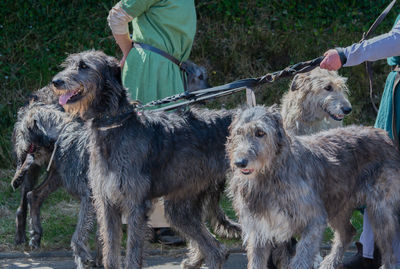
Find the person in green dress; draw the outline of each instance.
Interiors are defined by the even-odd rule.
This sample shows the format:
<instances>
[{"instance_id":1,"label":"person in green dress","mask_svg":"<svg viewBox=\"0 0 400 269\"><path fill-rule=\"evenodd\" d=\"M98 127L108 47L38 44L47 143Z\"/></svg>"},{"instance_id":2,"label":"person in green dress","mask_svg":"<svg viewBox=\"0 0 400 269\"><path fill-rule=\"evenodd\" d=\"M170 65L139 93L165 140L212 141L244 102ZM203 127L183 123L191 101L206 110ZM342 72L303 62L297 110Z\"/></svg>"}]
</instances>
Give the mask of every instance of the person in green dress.
<instances>
[{"instance_id":1,"label":"person in green dress","mask_svg":"<svg viewBox=\"0 0 400 269\"><path fill-rule=\"evenodd\" d=\"M131 99L145 103L183 92L184 88L182 73L178 66L166 58L154 52L138 48L132 47L132 41L147 44L162 50L181 61L188 60L196 30L196 14L194 0L122 0L113 7L109 14L108 21L114 37L123 54L121 62L122 70L122 82L129 92ZM132 21L132 37L131 39L127 24Z\"/></svg>"},{"instance_id":2,"label":"person in green dress","mask_svg":"<svg viewBox=\"0 0 400 269\"><path fill-rule=\"evenodd\" d=\"M132 42L144 43L157 48L171 55L180 61L186 61L190 54L196 30L196 14L194 0L121 0L110 11L107 20L116 41L123 54L120 64L122 69L122 83L127 90L131 99L145 104L149 102L184 92L183 73L177 65L163 56L151 51L140 48L133 47ZM150 224L154 229L155 236L160 240L169 243L179 244L183 241L178 238L171 237L171 231L165 227L170 227L163 214L164 209L162 200L155 203L155 209L150 218ZM128 22L132 22L132 37L130 37ZM167 240L162 239L164 234L166 235Z\"/></svg>"}]
</instances>

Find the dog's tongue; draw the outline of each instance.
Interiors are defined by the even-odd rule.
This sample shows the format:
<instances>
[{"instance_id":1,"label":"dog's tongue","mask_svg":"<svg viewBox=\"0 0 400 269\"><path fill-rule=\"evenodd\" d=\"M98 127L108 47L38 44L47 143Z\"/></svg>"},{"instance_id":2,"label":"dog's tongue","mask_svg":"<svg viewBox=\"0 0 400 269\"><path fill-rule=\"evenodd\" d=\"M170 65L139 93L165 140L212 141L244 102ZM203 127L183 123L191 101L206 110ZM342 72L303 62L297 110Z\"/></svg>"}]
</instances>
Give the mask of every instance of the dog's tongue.
<instances>
[{"instance_id":1,"label":"dog's tongue","mask_svg":"<svg viewBox=\"0 0 400 269\"><path fill-rule=\"evenodd\" d=\"M65 105L70 98L74 95L74 92L72 91L68 91L68 92L64 94L59 97L59 104L61 105Z\"/></svg>"}]
</instances>

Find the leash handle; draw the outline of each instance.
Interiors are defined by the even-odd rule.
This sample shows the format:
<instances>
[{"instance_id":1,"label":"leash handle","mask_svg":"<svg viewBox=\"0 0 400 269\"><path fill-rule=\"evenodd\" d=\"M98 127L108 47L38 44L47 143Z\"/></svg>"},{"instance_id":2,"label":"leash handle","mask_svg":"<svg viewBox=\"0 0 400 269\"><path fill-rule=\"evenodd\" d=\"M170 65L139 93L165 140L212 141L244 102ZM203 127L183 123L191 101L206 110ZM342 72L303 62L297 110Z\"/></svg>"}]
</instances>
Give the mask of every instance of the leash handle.
<instances>
[{"instance_id":1,"label":"leash handle","mask_svg":"<svg viewBox=\"0 0 400 269\"><path fill-rule=\"evenodd\" d=\"M360 43L367 39L369 36L377 27L383 20L385 18L396 2L396 0L393 0L384 10L378 17L371 26L368 31L363 33L363 37L362 38L359 42ZM372 104L373 108L376 113L378 113L378 108L377 108L373 99L373 88L372 75L372 71L371 62L365 62L366 71L369 79L369 88L370 100Z\"/></svg>"}]
</instances>

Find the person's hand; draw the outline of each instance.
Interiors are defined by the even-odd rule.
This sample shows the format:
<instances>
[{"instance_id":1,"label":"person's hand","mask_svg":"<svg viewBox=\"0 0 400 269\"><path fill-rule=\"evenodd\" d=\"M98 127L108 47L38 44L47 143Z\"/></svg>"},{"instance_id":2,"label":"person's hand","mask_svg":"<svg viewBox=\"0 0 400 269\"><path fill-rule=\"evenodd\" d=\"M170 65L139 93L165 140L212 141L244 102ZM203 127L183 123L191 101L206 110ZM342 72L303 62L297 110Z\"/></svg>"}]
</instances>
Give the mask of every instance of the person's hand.
<instances>
[{"instance_id":1,"label":"person's hand","mask_svg":"<svg viewBox=\"0 0 400 269\"><path fill-rule=\"evenodd\" d=\"M325 58L324 59L320 64L320 68L325 69L332 71L335 71L341 68L342 65L340 57L338 52L334 49L331 49L324 53Z\"/></svg>"}]
</instances>

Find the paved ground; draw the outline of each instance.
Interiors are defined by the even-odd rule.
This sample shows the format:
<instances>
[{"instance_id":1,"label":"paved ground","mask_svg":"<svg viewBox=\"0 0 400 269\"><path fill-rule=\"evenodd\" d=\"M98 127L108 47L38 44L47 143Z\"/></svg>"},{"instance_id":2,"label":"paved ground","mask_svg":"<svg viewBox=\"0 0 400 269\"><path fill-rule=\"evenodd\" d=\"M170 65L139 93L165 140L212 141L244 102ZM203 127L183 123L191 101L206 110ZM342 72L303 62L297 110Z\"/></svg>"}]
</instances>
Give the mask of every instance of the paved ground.
<instances>
[{"instance_id":1,"label":"paved ground","mask_svg":"<svg viewBox=\"0 0 400 269\"><path fill-rule=\"evenodd\" d=\"M0 268L15 269L27 268L44 269L72 269L76 268L72 258L24 258L22 259L0 259ZM182 259L182 256L175 257L161 256L151 256L145 259L145 264L144 268L153 269L177 269L181 267L179 265ZM247 262L246 257L244 253L234 253L229 256L228 261L224 264L224 269L241 269L246 268Z\"/></svg>"},{"instance_id":2,"label":"paved ground","mask_svg":"<svg viewBox=\"0 0 400 269\"><path fill-rule=\"evenodd\" d=\"M50 252L14 253L0 253L0 268L15 269L35 268L36 269L72 269L76 268L75 264L72 257L72 252ZM184 257L186 249L178 249L166 251L154 250L148 252L147 257L144 262L144 268L153 269L176 269L180 268L180 263ZM224 265L223 269L243 269L247 267L247 259L245 254L241 248L232 248L229 258ZM355 250L353 246L346 252L345 256L354 255ZM321 249L321 254L326 256L329 246L323 246Z\"/></svg>"}]
</instances>

